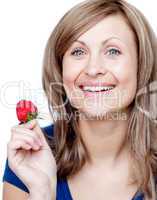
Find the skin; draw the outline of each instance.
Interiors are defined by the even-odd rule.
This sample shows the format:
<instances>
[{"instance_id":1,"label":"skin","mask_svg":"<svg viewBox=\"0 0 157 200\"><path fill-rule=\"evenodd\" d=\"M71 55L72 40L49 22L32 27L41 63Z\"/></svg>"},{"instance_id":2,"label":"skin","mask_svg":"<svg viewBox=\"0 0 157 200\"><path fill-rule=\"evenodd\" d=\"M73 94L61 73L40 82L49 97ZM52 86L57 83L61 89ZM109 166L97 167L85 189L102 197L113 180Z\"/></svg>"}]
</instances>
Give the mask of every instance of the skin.
<instances>
[{"instance_id":1,"label":"skin","mask_svg":"<svg viewBox=\"0 0 157 200\"><path fill-rule=\"evenodd\" d=\"M79 173L74 177L69 178L69 183L74 199L103 199L102 197L104 194L105 199L116 199L113 195L113 191L117 192L119 199L128 199L132 197L137 188L135 186L129 187L128 183L131 178L129 167L130 159L128 147L123 144L127 129L129 110L129 106L135 97L137 85L137 57L136 44L132 30L121 15L112 15L105 18L79 37L66 52L63 59L63 81L66 93L72 105L79 110L80 115L79 124L82 137L90 154L90 159ZM97 97L86 97L83 92L79 87L80 83L87 80L92 81L109 82L115 84L116 86L108 96L109 98L105 96ZM122 114L126 116L125 120L123 120L119 117L115 120L111 118L115 114ZM99 180L99 186L106 186L105 192L98 188L96 180ZM73 54L73 51L77 48L82 48L77 53ZM91 192L91 187L87 187L87 185L94 185L92 194ZM104 116L99 121L98 116ZM102 45L104 40L106 41L104 45ZM120 54L115 50L120 50ZM98 198L97 194L101 194ZM95 198L92 197L95 193Z\"/></svg>"},{"instance_id":2,"label":"skin","mask_svg":"<svg viewBox=\"0 0 157 200\"><path fill-rule=\"evenodd\" d=\"M41 129L36 119L34 119L27 123L15 126L11 128L11 137L8 143L7 147L7 151L8 163L13 172L18 176L27 187L30 193L29 195L25 192L14 186L9 183L4 182L3 193L3 200L14 200L12 199L21 200L34 200L36 199L41 200L45 199L46 200L50 200L48 199L55 200L56 198L56 186L57 180L56 171L57 173L56 167L56 163L54 157Z\"/></svg>"}]
</instances>

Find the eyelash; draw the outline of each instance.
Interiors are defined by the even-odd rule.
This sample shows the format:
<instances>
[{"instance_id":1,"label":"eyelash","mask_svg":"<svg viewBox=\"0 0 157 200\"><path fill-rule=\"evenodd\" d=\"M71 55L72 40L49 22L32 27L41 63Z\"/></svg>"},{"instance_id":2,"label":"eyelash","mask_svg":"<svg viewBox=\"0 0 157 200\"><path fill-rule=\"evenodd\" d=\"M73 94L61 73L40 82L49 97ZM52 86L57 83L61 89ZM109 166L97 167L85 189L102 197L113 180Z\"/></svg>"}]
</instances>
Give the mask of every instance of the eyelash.
<instances>
[{"instance_id":1,"label":"eyelash","mask_svg":"<svg viewBox=\"0 0 157 200\"><path fill-rule=\"evenodd\" d=\"M120 50L119 50L115 48L111 48L106 52L112 52L114 50L115 53L116 51L116 54L111 54L110 56L116 55L119 56L118 55L122 54L121 53ZM73 50L75 51L72 51L71 55L75 56L76 54L76 57L78 52L82 52L83 53L84 52L83 48L77 48L75 49ZM119 54L117 55L117 52Z\"/></svg>"},{"instance_id":2,"label":"eyelash","mask_svg":"<svg viewBox=\"0 0 157 200\"><path fill-rule=\"evenodd\" d=\"M115 54L114 55L118 56L119 54L120 56L121 52L120 50L115 48L112 48L108 50L108 52L112 52L113 51L117 53ZM112 53L111 56L113 55ZM118 52L118 55L117 54Z\"/></svg>"},{"instance_id":3,"label":"eyelash","mask_svg":"<svg viewBox=\"0 0 157 200\"><path fill-rule=\"evenodd\" d=\"M71 55L75 56L76 54L76 53L80 52L84 52L83 48L76 48L72 51Z\"/></svg>"}]
</instances>

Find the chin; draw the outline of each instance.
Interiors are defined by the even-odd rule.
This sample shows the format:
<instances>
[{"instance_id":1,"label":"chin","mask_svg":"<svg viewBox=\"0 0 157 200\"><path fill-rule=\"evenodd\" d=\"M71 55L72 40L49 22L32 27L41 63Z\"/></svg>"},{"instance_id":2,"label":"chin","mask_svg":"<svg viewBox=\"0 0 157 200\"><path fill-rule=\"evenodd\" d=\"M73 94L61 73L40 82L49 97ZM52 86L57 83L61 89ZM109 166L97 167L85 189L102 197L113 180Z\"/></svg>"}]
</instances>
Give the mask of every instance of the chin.
<instances>
[{"instance_id":1,"label":"chin","mask_svg":"<svg viewBox=\"0 0 157 200\"><path fill-rule=\"evenodd\" d=\"M93 106L92 108L88 108L84 107L85 108L80 109L80 113L84 114L82 119L95 120L116 120L114 121L121 120L126 120L127 118L126 109L124 108L119 108L115 107L103 109L102 110L102 106L101 108L95 107Z\"/></svg>"},{"instance_id":2,"label":"chin","mask_svg":"<svg viewBox=\"0 0 157 200\"><path fill-rule=\"evenodd\" d=\"M89 109L87 108L85 108L79 111L84 114L82 115L87 117L87 119L92 119L90 120L95 119L97 118L98 120L103 119L108 117L108 115L110 115L113 111L114 113L114 109L110 109L112 108L104 110L101 108L94 107Z\"/></svg>"}]
</instances>

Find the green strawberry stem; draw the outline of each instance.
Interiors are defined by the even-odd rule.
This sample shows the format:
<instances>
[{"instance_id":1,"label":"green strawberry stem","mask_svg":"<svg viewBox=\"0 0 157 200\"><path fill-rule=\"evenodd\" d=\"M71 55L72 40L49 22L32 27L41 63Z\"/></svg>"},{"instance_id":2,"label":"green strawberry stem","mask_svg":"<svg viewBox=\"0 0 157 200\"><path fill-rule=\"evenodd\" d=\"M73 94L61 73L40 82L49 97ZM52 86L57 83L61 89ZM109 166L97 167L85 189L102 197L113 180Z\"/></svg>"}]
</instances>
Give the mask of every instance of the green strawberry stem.
<instances>
[{"instance_id":1,"label":"green strawberry stem","mask_svg":"<svg viewBox=\"0 0 157 200\"><path fill-rule=\"evenodd\" d=\"M28 113L27 118L27 122L32 120L33 119L37 118L37 114L38 115L35 111L35 113Z\"/></svg>"}]
</instances>

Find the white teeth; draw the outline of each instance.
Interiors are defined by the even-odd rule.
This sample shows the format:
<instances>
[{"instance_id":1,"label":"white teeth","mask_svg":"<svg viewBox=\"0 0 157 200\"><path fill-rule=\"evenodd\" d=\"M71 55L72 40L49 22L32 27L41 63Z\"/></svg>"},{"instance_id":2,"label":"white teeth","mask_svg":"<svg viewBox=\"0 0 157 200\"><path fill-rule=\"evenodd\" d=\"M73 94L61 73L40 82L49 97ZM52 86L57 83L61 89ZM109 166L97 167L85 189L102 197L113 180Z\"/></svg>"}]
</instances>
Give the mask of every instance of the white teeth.
<instances>
[{"instance_id":1,"label":"white teeth","mask_svg":"<svg viewBox=\"0 0 157 200\"><path fill-rule=\"evenodd\" d=\"M106 91L114 88L113 86L94 86L96 87L92 86L83 86L82 90L83 89L85 91L89 91L94 92L104 90Z\"/></svg>"}]
</instances>

